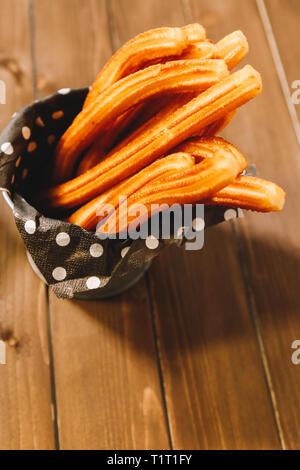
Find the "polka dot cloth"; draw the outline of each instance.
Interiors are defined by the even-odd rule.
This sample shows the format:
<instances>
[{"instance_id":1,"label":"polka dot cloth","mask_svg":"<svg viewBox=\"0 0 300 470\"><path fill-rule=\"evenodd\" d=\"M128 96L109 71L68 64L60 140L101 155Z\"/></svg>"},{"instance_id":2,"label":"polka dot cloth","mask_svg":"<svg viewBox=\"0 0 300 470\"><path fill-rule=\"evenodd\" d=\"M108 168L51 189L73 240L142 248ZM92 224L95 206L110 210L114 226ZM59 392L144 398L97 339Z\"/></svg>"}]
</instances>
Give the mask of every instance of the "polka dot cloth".
<instances>
[{"instance_id":1,"label":"polka dot cloth","mask_svg":"<svg viewBox=\"0 0 300 470\"><path fill-rule=\"evenodd\" d=\"M120 290L130 282L130 278L143 271L146 263L159 254L162 249L170 244L171 240L159 239L151 235L144 239L133 240L129 242L125 240L100 240L95 233L90 233L79 227L68 223L43 216L22 197L23 189L32 186L53 155L53 150L57 141L76 116L81 108L87 93L88 89L74 90L62 87L57 93L26 107L14 114L11 121L0 135L0 187L14 193L14 215L17 227L23 239L25 246L37 268L59 298L70 298L83 295L90 296L101 293L109 294ZM205 207L205 220L194 217L193 226L194 230L202 230L206 227L238 216L238 210L227 208Z\"/></svg>"},{"instance_id":2,"label":"polka dot cloth","mask_svg":"<svg viewBox=\"0 0 300 470\"><path fill-rule=\"evenodd\" d=\"M148 249L154 250L154 249L158 248L159 244L159 240L154 236L152 235L148 235L145 241L145 243Z\"/></svg>"},{"instance_id":3,"label":"polka dot cloth","mask_svg":"<svg viewBox=\"0 0 300 470\"><path fill-rule=\"evenodd\" d=\"M64 232L60 232L56 237L56 241L57 245L61 246L62 247L67 246L70 242L70 237L68 233Z\"/></svg>"},{"instance_id":4,"label":"polka dot cloth","mask_svg":"<svg viewBox=\"0 0 300 470\"><path fill-rule=\"evenodd\" d=\"M205 226L205 222L203 218L199 217L197 217L193 220L192 225L192 227L194 231L199 231L203 230Z\"/></svg>"},{"instance_id":5,"label":"polka dot cloth","mask_svg":"<svg viewBox=\"0 0 300 470\"><path fill-rule=\"evenodd\" d=\"M237 217L237 211L234 209L227 209L224 214L224 218L227 222L229 220Z\"/></svg>"},{"instance_id":6,"label":"polka dot cloth","mask_svg":"<svg viewBox=\"0 0 300 470\"><path fill-rule=\"evenodd\" d=\"M56 267L52 272L52 274L53 278L57 281L61 281L65 279L67 274L65 268L61 267Z\"/></svg>"},{"instance_id":7,"label":"polka dot cloth","mask_svg":"<svg viewBox=\"0 0 300 470\"><path fill-rule=\"evenodd\" d=\"M97 258L101 256L102 256L104 250L103 249L102 245L97 243L95 243L91 245L89 250L92 257Z\"/></svg>"},{"instance_id":8,"label":"polka dot cloth","mask_svg":"<svg viewBox=\"0 0 300 470\"><path fill-rule=\"evenodd\" d=\"M31 235L35 233L36 229L36 224L34 220L27 220L24 225L25 232Z\"/></svg>"},{"instance_id":9,"label":"polka dot cloth","mask_svg":"<svg viewBox=\"0 0 300 470\"><path fill-rule=\"evenodd\" d=\"M14 151L12 144L9 142L4 142L1 146L1 151L6 155L12 155Z\"/></svg>"}]
</instances>

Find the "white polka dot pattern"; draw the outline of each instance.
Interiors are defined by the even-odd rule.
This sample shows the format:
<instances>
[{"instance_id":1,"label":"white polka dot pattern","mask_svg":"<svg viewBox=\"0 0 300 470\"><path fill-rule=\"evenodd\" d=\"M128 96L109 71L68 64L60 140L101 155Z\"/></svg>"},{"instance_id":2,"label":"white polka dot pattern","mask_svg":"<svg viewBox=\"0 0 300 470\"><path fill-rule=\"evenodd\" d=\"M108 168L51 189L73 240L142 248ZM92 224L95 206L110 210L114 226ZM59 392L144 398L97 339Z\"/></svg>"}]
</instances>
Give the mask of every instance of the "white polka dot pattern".
<instances>
[{"instance_id":1,"label":"white polka dot pattern","mask_svg":"<svg viewBox=\"0 0 300 470\"><path fill-rule=\"evenodd\" d=\"M98 243L95 243L91 245L89 250L92 257L97 258L102 256L104 250L103 249L102 245Z\"/></svg>"},{"instance_id":2,"label":"white polka dot pattern","mask_svg":"<svg viewBox=\"0 0 300 470\"><path fill-rule=\"evenodd\" d=\"M6 142L1 145L1 151L7 155L9 155L13 154L14 150L12 144L10 142Z\"/></svg>"},{"instance_id":3,"label":"white polka dot pattern","mask_svg":"<svg viewBox=\"0 0 300 470\"><path fill-rule=\"evenodd\" d=\"M197 217L193 220L192 224L192 228L193 226L194 231L201 231L203 230L205 226L205 222L204 222L203 218L199 217Z\"/></svg>"},{"instance_id":4,"label":"white polka dot pattern","mask_svg":"<svg viewBox=\"0 0 300 470\"><path fill-rule=\"evenodd\" d=\"M22 128L22 135L25 140L29 140L31 136L31 131L29 127L25 126L23 127Z\"/></svg>"},{"instance_id":5,"label":"white polka dot pattern","mask_svg":"<svg viewBox=\"0 0 300 470\"><path fill-rule=\"evenodd\" d=\"M61 246L62 247L67 246L70 242L70 236L65 232L60 232L56 237L56 241L57 245Z\"/></svg>"},{"instance_id":6,"label":"white polka dot pattern","mask_svg":"<svg viewBox=\"0 0 300 470\"><path fill-rule=\"evenodd\" d=\"M158 240L155 236L151 235L150 235L146 237L145 243L148 249L155 249L159 246L159 242Z\"/></svg>"},{"instance_id":7,"label":"white polka dot pattern","mask_svg":"<svg viewBox=\"0 0 300 470\"><path fill-rule=\"evenodd\" d=\"M36 224L34 220L30 220L26 221L26 222L24 226L25 231L29 234L34 234L36 230Z\"/></svg>"},{"instance_id":8,"label":"white polka dot pattern","mask_svg":"<svg viewBox=\"0 0 300 470\"><path fill-rule=\"evenodd\" d=\"M69 88L62 88L58 90L58 93L62 95L66 95L70 93L71 89Z\"/></svg>"},{"instance_id":9,"label":"white polka dot pattern","mask_svg":"<svg viewBox=\"0 0 300 470\"><path fill-rule=\"evenodd\" d=\"M128 246L126 247L124 247L121 251L121 257L124 258L130 249L130 247Z\"/></svg>"},{"instance_id":10,"label":"white polka dot pattern","mask_svg":"<svg viewBox=\"0 0 300 470\"><path fill-rule=\"evenodd\" d=\"M67 274L65 268L61 267L57 267L53 270L52 274L53 278L58 281L61 281L65 279Z\"/></svg>"},{"instance_id":11,"label":"white polka dot pattern","mask_svg":"<svg viewBox=\"0 0 300 470\"><path fill-rule=\"evenodd\" d=\"M227 222L229 220L237 217L237 213L236 210L232 209L227 209L224 214L224 218Z\"/></svg>"},{"instance_id":12,"label":"white polka dot pattern","mask_svg":"<svg viewBox=\"0 0 300 470\"><path fill-rule=\"evenodd\" d=\"M100 281L99 277L93 276L91 278L90 276L86 282L86 285L89 290L94 289L96 289L100 287Z\"/></svg>"}]
</instances>

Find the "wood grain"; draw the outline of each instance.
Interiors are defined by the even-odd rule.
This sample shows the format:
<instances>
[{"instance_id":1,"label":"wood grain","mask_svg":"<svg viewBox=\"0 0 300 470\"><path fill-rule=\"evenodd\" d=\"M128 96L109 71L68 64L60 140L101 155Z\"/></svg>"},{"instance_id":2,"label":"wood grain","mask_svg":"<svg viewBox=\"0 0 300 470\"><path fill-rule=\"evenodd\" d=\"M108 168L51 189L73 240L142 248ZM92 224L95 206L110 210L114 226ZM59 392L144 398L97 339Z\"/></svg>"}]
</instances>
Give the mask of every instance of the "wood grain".
<instances>
[{"instance_id":1,"label":"wood grain","mask_svg":"<svg viewBox=\"0 0 300 470\"><path fill-rule=\"evenodd\" d=\"M268 16L272 26L273 32L280 57L280 59L284 67L284 71L287 79L289 89L291 94L295 92L296 88L292 88L293 82L298 81L297 85L297 104L295 105L295 109L300 121L300 91L299 93L300 85L299 56L300 56L299 29L300 7L300 2L296 0L268 0L264 2Z\"/></svg>"},{"instance_id":2,"label":"wood grain","mask_svg":"<svg viewBox=\"0 0 300 470\"><path fill-rule=\"evenodd\" d=\"M282 185L287 192L287 202L283 213L263 215L248 212L243 222L236 225L241 234L242 261L244 273L249 282L249 294L252 311L260 332L269 378L269 386L272 393L273 405L277 414L277 421L283 447L296 449L300 448L300 430L298 416L300 398L298 393L300 376L296 366L291 363L292 342L300 337L300 321L299 317L300 297L299 285L300 275L299 250L300 246L299 231L299 200L298 191L300 179L299 148L275 67L266 39L255 1L249 0L243 2L227 1L225 6L223 1L215 0L209 2L211 16L215 19L211 28L213 37L225 34L225 30L242 29L247 36L250 44L249 62L262 73L264 90L261 96L239 113L239 119L233 120L225 135L247 155L249 160L256 162L259 175L273 180ZM193 7L197 19L203 18L203 1L201 9L195 0ZM287 23L284 30L286 35L289 28Z\"/></svg>"},{"instance_id":3,"label":"wood grain","mask_svg":"<svg viewBox=\"0 0 300 470\"><path fill-rule=\"evenodd\" d=\"M158 333L167 406L174 448L181 449L279 448L280 446L272 409L252 320L248 309L233 231L228 225L218 228L210 229L206 234L205 250L189 253L176 249L167 251L157 259L149 273ZM142 3L137 0L112 0L111 7L115 28L115 36L120 44L141 31L164 25L180 26L186 22L181 2L152 0ZM206 18L213 18L214 14L207 9ZM205 5L209 8L209 2L200 2ZM202 22L202 15L196 20Z\"/></svg>"},{"instance_id":4,"label":"wood grain","mask_svg":"<svg viewBox=\"0 0 300 470\"><path fill-rule=\"evenodd\" d=\"M1 195L0 208L0 339L6 343L7 365L0 365L0 449L54 449L54 429L52 415L46 312L46 303L45 288L32 271L26 259L24 246L17 232L11 212L3 201ZM9 120L14 111L33 100L33 91L28 10L28 2L15 0L8 1L0 0L1 19L0 42L0 79L6 83L6 104L1 104L0 124L2 128Z\"/></svg>"},{"instance_id":5,"label":"wood grain","mask_svg":"<svg viewBox=\"0 0 300 470\"><path fill-rule=\"evenodd\" d=\"M51 294L50 301L60 447L64 449L168 449L168 441L159 381L148 295L144 279L134 289L112 300L98 302L60 301ZM63 86L83 86L91 83L110 53L108 25L104 1L78 1L62 0L54 2L39 0L35 5L36 46L38 76L43 78L45 86L40 88L40 94L52 92ZM51 47L47 49L47 58L42 57L51 32Z\"/></svg>"}]
</instances>

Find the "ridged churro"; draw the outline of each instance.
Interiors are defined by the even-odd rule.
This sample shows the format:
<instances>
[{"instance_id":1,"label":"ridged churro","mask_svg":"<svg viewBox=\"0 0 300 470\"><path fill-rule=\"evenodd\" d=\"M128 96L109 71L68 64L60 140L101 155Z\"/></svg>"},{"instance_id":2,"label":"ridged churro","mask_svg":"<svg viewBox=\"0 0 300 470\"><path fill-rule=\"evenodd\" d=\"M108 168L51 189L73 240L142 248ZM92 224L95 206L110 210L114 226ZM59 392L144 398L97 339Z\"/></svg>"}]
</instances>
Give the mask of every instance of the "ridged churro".
<instances>
[{"instance_id":1,"label":"ridged churro","mask_svg":"<svg viewBox=\"0 0 300 470\"><path fill-rule=\"evenodd\" d=\"M195 204L216 205L241 208L264 212L282 210L285 200L285 192L274 183L258 178L241 174L246 167L246 159L237 148L217 135L233 118L238 108L262 92L261 76L250 64L233 73L229 73L248 53L248 41L241 31L232 32L215 44L206 38L205 28L197 23L178 28L158 28L138 35L119 49L100 72L88 94L82 109L60 139L54 154L53 179L55 186L44 190L37 196L38 205L44 204L52 213L54 209L62 211L75 209L66 221L89 230L96 230L100 234L116 234L132 227L136 228L154 214L169 208L173 205Z\"/></svg>"},{"instance_id":2,"label":"ridged churro","mask_svg":"<svg viewBox=\"0 0 300 470\"><path fill-rule=\"evenodd\" d=\"M194 164L194 158L186 153L176 153L157 160L131 177L120 183L116 186L112 188L83 206L70 216L68 221L74 224L82 226L87 230L93 230L101 219L100 215L96 213L100 208L103 215L105 210L109 211L113 208L117 208L120 198L128 197L137 191L147 183L156 178L163 175L176 173L184 169L191 168Z\"/></svg>"},{"instance_id":3,"label":"ridged churro","mask_svg":"<svg viewBox=\"0 0 300 470\"><path fill-rule=\"evenodd\" d=\"M89 200L123 179L131 175L153 161L155 159L213 122L221 118L229 112L242 105L261 92L262 87L260 75L249 65L224 79L184 105L172 114L168 114L163 123L158 122L152 129L143 132L121 149L116 149L103 161L82 175L48 190L42 196L45 203L52 207L70 208L75 207Z\"/></svg>"},{"instance_id":4,"label":"ridged churro","mask_svg":"<svg viewBox=\"0 0 300 470\"><path fill-rule=\"evenodd\" d=\"M238 207L254 211L265 212L282 210L285 202L285 193L281 187L274 183L261 178L245 175L241 175L235 179L232 183L223 188L208 199L206 199L202 202L209 205L220 205L232 207Z\"/></svg>"},{"instance_id":5,"label":"ridged churro","mask_svg":"<svg viewBox=\"0 0 300 470\"><path fill-rule=\"evenodd\" d=\"M248 46L247 39L240 30L226 36L215 46L211 41L205 40L195 43L189 43L186 48L180 56L180 59L188 60L195 59L223 58L227 64L230 70L235 66L245 57L248 52ZM106 131L104 136L100 136L84 158L80 164L77 173L78 176L83 173L101 161L105 154L112 148L118 137L124 130L128 128L128 124L134 119L135 114L139 116L139 112L143 105L140 105L136 111L132 110L117 119L116 124L112 125L111 130ZM235 113L235 110L227 116L224 116L221 120L211 124L208 129L203 131L202 135L207 136L217 135L222 129L228 125ZM146 65L177 59L175 57L167 57L163 59L158 56Z\"/></svg>"},{"instance_id":6,"label":"ridged churro","mask_svg":"<svg viewBox=\"0 0 300 470\"><path fill-rule=\"evenodd\" d=\"M240 172L246 162L242 163L243 159L239 160L231 149L226 146L220 145L219 150L215 153L213 158L206 158L191 168L183 171L180 178L176 177L172 180L172 175L169 176L169 181L154 183L131 196L128 200L126 206L121 205L116 212L106 220L104 224L96 229L100 232L109 233L122 232L126 230L131 221L130 216L132 207L143 206L145 220L151 215L160 211L165 207L160 205L166 204L169 206L176 204L194 203L202 199L207 198L231 182Z\"/></svg>"},{"instance_id":7,"label":"ridged churro","mask_svg":"<svg viewBox=\"0 0 300 470\"><path fill-rule=\"evenodd\" d=\"M182 152L191 155L198 163L206 159L213 159L218 153L222 153L223 156L228 156L229 159L235 158L240 174L247 166L246 160L242 153L233 145L220 137L210 137L208 138L192 138L172 150L172 152ZM200 172L198 165L194 165L193 167L179 170L175 174L169 175L164 175L154 180L132 196L133 199L140 198L152 193L175 188L179 186L185 186L197 181L199 170Z\"/></svg>"},{"instance_id":8,"label":"ridged churro","mask_svg":"<svg viewBox=\"0 0 300 470\"><path fill-rule=\"evenodd\" d=\"M128 75L135 72L141 68L148 62L170 56L179 56L190 43L197 42L205 39L206 33L202 25L194 24L179 28L160 28L144 32L133 38L119 49L112 57L99 74L87 96L84 107L89 105L97 99L100 94L119 80Z\"/></svg>"},{"instance_id":9,"label":"ridged churro","mask_svg":"<svg viewBox=\"0 0 300 470\"><path fill-rule=\"evenodd\" d=\"M105 158L109 152L127 131L131 128L131 132L122 140L122 147L136 135L135 130L144 128L144 124L148 121L155 115L161 111L164 106L170 105L170 101L171 99L173 104L178 99L173 97L166 96L154 99L144 104L143 103L133 108L117 119L117 122L112 124L93 144L83 157L77 169L76 175L81 175L87 171ZM183 102L188 102L189 94L184 94L186 97Z\"/></svg>"},{"instance_id":10,"label":"ridged churro","mask_svg":"<svg viewBox=\"0 0 300 470\"><path fill-rule=\"evenodd\" d=\"M127 110L150 97L169 92L178 93L200 91L206 89L229 74L224 60L209 60L175 61L151 66L122 79L101 95L101 99L97 100L86 107L77 115L72 124L62 136L55 151L54 168L54 173L58 182L62 182L70 177L77 160L81 153L94 141L105 126Z\"/></svg>"},{"instance_id":11,"label":"ridged churro","mask_svg":"<svg viewBox=\"0 0 300 470\"><path fill-rule=\"evenodd\" d=\"M244 34L240 31L236 31L226 36L218 42L216 44L216 48L218 52L219 56L225 60L230 71L239 63L240 63L247 54L249 50L248 41Z\"/></svg>"}]
</instances>

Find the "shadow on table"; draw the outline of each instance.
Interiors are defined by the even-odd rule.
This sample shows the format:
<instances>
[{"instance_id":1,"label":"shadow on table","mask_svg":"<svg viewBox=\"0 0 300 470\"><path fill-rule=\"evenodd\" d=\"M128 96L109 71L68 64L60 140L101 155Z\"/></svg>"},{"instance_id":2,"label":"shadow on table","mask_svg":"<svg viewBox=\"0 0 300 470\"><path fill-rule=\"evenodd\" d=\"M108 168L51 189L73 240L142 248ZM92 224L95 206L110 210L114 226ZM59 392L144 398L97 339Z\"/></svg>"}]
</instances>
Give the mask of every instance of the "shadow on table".
<instances>
[{"instance_id":1,"label":"shadow on table","mask_svg":"<svg viewBox=\"0 0 300 470\"><path fill-rule=\"evenodd\" d=\"M253 327L252 315L257 313L266 320L276 317L277 325L284 325L287 315L299 315L300 293L297 279L300 279L300 253L296 253L286 244L281 244L277 239L251 238L248 251L243 245L238 247L231 226L228 224L207 230L204 250L190 252L174 247L165 250L154 262L147 275L134 287L117 297L97 302L75 301L79 308L104 327L119 335L126 335L128 340L137 348L143 349L145 337L150 333L146 330L152 327L151 312L154 312L156 334L171 338L167 347L194 348L204 340L211 342L230 340L234 337L242 338L250 334ZM151 291L151 302L147 296ZM252 257L253 252L260 256Z\"/></svg>"}]
</instances>

